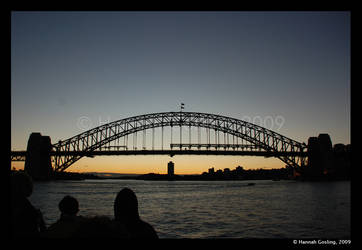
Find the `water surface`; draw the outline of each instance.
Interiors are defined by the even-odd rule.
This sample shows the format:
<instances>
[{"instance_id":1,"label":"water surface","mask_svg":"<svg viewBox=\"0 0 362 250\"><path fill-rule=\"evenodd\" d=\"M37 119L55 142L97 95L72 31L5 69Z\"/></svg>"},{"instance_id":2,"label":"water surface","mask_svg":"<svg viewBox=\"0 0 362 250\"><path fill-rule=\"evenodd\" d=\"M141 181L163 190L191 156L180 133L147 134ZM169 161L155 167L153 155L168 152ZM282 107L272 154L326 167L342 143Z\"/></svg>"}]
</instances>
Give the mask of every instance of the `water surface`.
<instances>
[{"instance_id":1,"label":"water surface","mask_svg":"<svg viewBox=\"0 0 362 250\"><path fill-rule=\"evenodd\" d=\"M78 199L80 207L79 215L87 216L100 215L106 215L113 219L113 203L118 191L124 187L128 187L134 190L138 198L140 216L146 221L153 225L161 238L327 238L350 239L350 200L350 182L315 182L271 181L267 180L257 181L154 181L130 180L86 180L84 181L63 181L41 182L35 183L34 191L30 199L34 206L41 209L47 225L55 222L59 217L58 203L66 195L71 195ZM249 187L250 182L256 183Z\"/></svg>"}]
</instances>

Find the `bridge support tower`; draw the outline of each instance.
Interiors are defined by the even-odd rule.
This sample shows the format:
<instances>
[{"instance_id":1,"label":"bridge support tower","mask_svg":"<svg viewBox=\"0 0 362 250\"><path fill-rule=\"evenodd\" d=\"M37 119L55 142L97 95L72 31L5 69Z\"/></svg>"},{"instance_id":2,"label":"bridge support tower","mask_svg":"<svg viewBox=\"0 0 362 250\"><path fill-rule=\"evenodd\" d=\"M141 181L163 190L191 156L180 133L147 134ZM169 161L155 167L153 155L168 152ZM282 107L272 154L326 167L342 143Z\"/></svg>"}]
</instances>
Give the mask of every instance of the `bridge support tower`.
<instances>
[{"instance_id":1,"label":"bridge support tower","mask_svg":"<svg viewBox=\"0 0 362 250\"><path fill-rule=\"evenodd\" d=\"M52 176L53 171L52 167L51 162L50 152L52 148L51 140L49 136L43 136L39 133L31 133L28 140L26 157L24 169L34 180L49 180Z\"/></svg>"},{"instance_id":2,"label":"bridge support tower","mask_svg":"<svg viewBox=\"0 0 362 250\"><path fill-rule=\"evenodd\" d=\"M319 137L310 137L308 140L308 171L307 176L313 178L319 178L323 176L328 171L333 168L334 162L333 160L334 158L332 147L332 143L329 134L319 134Z\"/></svg>"}]
</instances>

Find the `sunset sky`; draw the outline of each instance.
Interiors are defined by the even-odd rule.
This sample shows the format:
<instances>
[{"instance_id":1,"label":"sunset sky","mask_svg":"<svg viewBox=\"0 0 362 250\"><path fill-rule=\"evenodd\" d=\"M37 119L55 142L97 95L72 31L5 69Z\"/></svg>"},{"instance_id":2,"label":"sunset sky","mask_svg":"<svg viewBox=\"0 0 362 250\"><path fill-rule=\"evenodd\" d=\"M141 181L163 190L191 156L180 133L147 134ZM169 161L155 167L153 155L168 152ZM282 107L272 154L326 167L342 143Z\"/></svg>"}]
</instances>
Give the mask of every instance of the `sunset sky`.
<instances>
[{"instance_id":1,"label":"sunset sky","mask_svg":"<svg viewBox=\"0 0 362 250\"><path fill-rule=\"evenodd\" d=\"M11 19L11 150L25 150L30 132L37 132L50 136L53 143L63 140L105 123L133 116L156 112L179 111L180 102L185 103L185 111L217 114L256 122L299 142L307 142L308 137L324 133L330 134L333 143L350 143L350 12L12 12ZM284 167L284 163L277 159L268 159L260 157L214 156L157 156L130 156L83 158L70 167L67 171L134 173L167 173L167 164L171 159L175 164L175 174L201 173L211 167L216 169L233 168L239 165L249 168L275 168ZM12 166L23 169L24 162L15 162ZM87 122L80 125L79 120L86 116ZM274 123L263 124L268 119Z\"/></svg>"}]
</instances>

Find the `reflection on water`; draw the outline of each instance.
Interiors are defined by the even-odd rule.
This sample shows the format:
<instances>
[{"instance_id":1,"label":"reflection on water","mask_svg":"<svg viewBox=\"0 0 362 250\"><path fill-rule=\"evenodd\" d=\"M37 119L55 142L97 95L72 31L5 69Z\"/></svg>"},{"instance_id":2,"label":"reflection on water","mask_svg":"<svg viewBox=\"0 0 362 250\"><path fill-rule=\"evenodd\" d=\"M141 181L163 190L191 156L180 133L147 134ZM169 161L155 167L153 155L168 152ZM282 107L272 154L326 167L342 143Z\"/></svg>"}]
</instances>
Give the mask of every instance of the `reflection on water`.
<instances>
[{"instance_id":1,"label":"reflection on water","mask_svg":"<svg viewBox=\"0 0 362 250\"><path fill-rule=\"evenodd\" d=\"M84 181L63 181L36 183L33 194L30 199L35 207L40 208L48 226L59 218L58 203L65 195L71 195L78 199L80 208L79 215L105 215L113 218L113 203L117 193L122 187L128 187L134 190L138 197L140 214L143 219L153 225L160 238L301 238L333 238L346 239L350 238L350 182L305 182L283 181L252 181L257 185L247 186L248 182L240 181L154 181L129 180L88 180Z\"/></svg>"}]
</instances>

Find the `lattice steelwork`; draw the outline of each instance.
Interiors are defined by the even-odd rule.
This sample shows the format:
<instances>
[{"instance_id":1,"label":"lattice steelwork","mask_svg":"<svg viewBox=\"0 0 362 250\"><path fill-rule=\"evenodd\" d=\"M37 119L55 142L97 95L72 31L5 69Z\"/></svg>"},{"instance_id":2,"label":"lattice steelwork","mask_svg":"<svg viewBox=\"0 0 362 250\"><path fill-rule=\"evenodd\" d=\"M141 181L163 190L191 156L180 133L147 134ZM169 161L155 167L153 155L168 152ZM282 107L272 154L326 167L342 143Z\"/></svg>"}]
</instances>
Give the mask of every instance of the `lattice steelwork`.
<instances>
[{"instance_id":1,"label":"lattice steelwork","mask_svg":"<svg viewBox=\"0 0 362 250\"><path fill-rule=\"evenodd\" d=\"M115 149L120 150L128 150L126 145L111 146L110 142L119 141L121 137L125 143L131 133L137 138L137 132L152 129L152 148L154 143L154 129L162 127L162 150L163 146L164 127L171 127L171 149L176 148L180 150L185 147L189 149L195 148L199 149L204 148L208 150L219 150L217 149L232 150L244 149L251 150L263 150L269 152L304 152L306 145L286 137L275 132L254 124L237 119L213 114L190 112L163 112L136 116L119 120L94 128L53 145L55 152L53 161L55 171L63 171L82 157L82 155L66 154L56 154L67 152L90 152ZM198 133L198 143L188 143L182 144L182 127L197 127ZM297 155L290 155L288 156L277 156L288 165L294 167L304 166L305 158ZM180 130L180 141L177 143L172 143L172 128L177 126ZM240 144L233 142L225 143L225 135L240 139L248 144ZM201 128L205 128L208 132L208 136L207 143L201 143ZM215 139L216 143L211 144L210 137L211 131L215 131ZM216 139L220 136L220 132L224 134L224 144ZM143 133L143 151L145 148L145 139L146 133ZM189 138L191 142L191 131Z\"/></svg>"}]
</instances>

